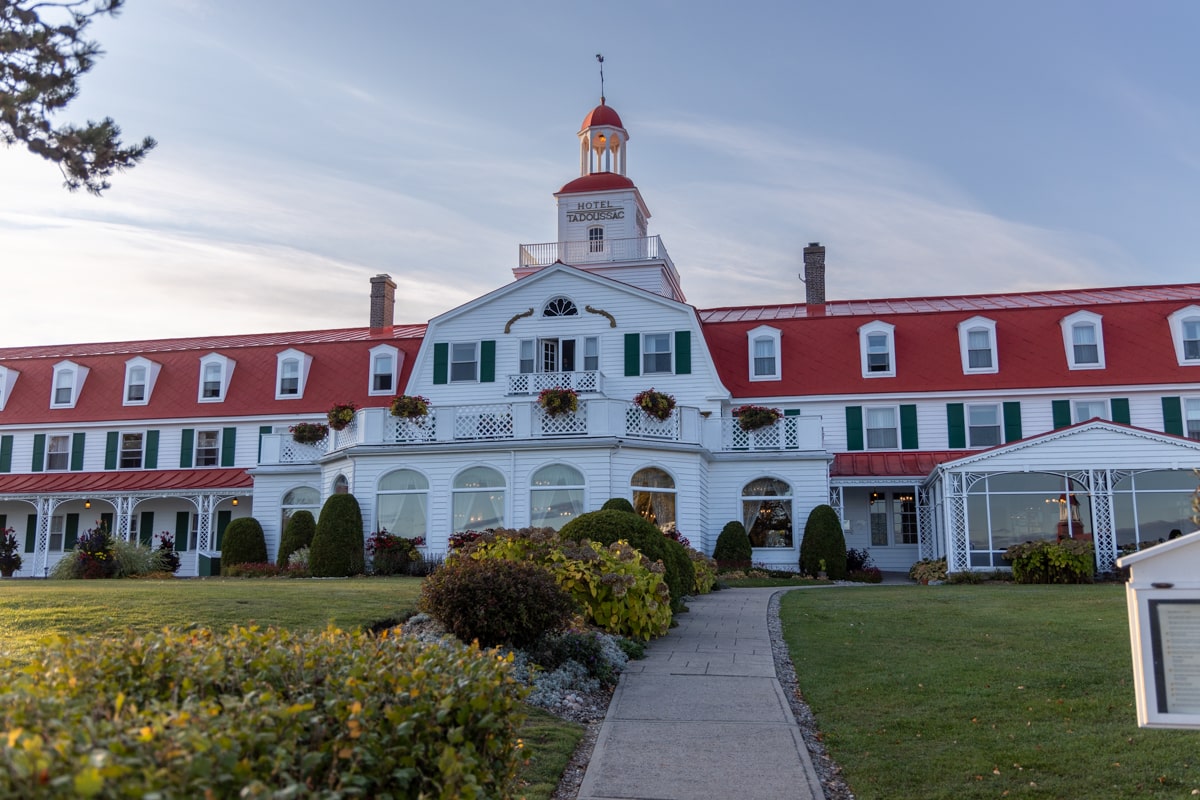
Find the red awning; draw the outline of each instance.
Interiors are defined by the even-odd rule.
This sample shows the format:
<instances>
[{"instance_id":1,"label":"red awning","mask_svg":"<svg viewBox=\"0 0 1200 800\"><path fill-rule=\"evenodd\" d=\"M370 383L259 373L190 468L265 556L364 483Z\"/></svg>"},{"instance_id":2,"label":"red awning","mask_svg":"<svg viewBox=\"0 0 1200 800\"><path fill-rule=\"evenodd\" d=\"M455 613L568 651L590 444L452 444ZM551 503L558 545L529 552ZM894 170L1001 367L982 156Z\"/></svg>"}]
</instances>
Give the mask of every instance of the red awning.
<instances>
[{"instance_id":1,"label":"red awning","mask_svg":"<svg viewBox=\"0 0 1200 800\"><path fill-rule=\"evenodd\" d=\"M173 493L198 490L248 489L253 486L253 478L242 468L210 469L106 471L102 472L60 472L11 475L0 475L0 494L75 494L123 492L154 492Z\"/></svg>"},{"instance_id":2,"label":"red awning","mask_svg":"<svg viewBox=\"0 0 1200 800\"><path fill-rule=\"evenodd\" d=\"M971 454L967 451L891 451L887 452L860 452L835 454L830 474L831 478L844 477L906 477L923 478L931 473L939 464Z\"/></svg>"}]
</instances>

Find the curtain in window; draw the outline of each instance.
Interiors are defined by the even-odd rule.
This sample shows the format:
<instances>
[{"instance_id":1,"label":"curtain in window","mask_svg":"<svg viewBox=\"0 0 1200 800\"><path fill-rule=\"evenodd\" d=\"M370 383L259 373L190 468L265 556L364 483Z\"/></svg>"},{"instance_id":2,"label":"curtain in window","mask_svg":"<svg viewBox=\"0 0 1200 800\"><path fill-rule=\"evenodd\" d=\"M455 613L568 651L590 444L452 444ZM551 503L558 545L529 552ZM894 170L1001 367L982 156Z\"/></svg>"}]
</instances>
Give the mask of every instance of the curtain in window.
<instances>
[{"instance_id":1,"label":"curtain in window","mask_svg":"<svg viewBox=\"0 0 1200 800\"><path fill-rule=\"evenodd\" d=\"M895 414L895 408L886 407L882 408L866 408L867 447L872 448L896 448L898 445Z\"/></svg>"},{"instance_id":2,"label":"curtain in window","mask_svg":"<svg viewBox=\"0 0 1200 800\"><path fill-rule=\"evenodd\" d=\"M990 336L988 330L970 330L968 334L968 363L970 368L987 368L992 366L991 359L991 353Z\"/></svg>"}]
</instances>

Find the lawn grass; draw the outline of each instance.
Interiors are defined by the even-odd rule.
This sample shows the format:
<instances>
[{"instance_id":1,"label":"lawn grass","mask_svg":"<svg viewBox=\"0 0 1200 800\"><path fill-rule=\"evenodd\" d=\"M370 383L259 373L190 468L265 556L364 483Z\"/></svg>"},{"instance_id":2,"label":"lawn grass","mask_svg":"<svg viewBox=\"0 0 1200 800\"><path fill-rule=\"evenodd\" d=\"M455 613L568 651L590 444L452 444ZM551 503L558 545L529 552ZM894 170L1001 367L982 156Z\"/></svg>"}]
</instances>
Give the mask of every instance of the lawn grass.
<instances>
[{"instance_id":1,"label":"lawn grass","mask_svg":"<svg viewBox=\"0 0 1200 800\"><path fill-rule=\"evenodd\" d=\"M780 604L783 628L804 697L813 710L824 741L857 798L1083 798L1186 797L1200 787L1200 731L1144 730L1137 727L1124 585L1034 586L990 585L852 587L787 593Z\"/></svg>"}]
</instances>

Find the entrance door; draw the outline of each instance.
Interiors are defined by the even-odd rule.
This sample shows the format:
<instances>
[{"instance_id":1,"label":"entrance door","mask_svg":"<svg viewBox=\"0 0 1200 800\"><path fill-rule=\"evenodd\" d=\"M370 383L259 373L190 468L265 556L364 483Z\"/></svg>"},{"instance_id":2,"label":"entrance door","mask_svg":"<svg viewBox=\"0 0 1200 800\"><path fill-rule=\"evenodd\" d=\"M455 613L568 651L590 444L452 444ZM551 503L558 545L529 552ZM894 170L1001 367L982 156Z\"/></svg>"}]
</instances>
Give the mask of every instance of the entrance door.
<instances>
[{"instance_id":1,"label":"entrance door","mask_svg":"<svg viewBox=\"0 0 1200 800\"><path fill-rule=\"evenodd\" d=\"M541 372L570 372L575 370L575 339L539 339L541 358Z\"/></svg>"},{"instance_id":2,"label":"entrance door","mask_svg":"<svg viewBox=\"0 0 1200 800\"><path fill-rule=\"evenodd\" d=\"M887 547L901 545L914 545L918 544L917 511L915 496L911 491L874 490L870 492L868 499L869 508L870 542L872 547Z\"/></svg>"}]
</instances>

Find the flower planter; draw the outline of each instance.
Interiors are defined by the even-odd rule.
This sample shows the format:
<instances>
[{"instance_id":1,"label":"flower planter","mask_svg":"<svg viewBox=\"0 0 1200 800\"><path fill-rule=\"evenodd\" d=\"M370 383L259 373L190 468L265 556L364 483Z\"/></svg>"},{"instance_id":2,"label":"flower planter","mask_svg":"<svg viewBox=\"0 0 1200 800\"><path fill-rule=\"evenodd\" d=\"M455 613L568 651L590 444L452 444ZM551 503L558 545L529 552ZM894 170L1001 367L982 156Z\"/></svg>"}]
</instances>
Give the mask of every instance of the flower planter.
<instances>
[{"instance_id":1,"label":"flower planter","mask_svg":"<svg viewBox=\"0 0 1200 800\"><path fill-rule=\"evenodd\" d=\"M636 395L633 401L648 416L663 421L667 420L671 415L676 405L675 398L671 395L657 391L652 388Z\"/></svg>"},{"instance_id":2,"label":"flower planter","mask_svg":"<svg viewBox=\"0 0 1200 800\"><path fill-rule=\"evenodd\" d=\"M569 413L575 413L578 409L578 393L574 390L569 388L555 387L545 389L539 394L538 402L548 416L554 417Z\"/></svg>"},{"instance_id":3,"label":"flower planter","mask_svg":"<svg viewBox=\"0 0 1200 800\"><path fill-rule=\"evenodd\" d=\"M327 417L329 428L335 431L339 431L343 430L350 425L353 421L357 407L353 402L333 405L327 413Z\"/></svg>"},{"instance_id":4,"label":"flower planter","mask_svg":"<svg viewBox=\"0 0 1200 800\"><path fill-rule=\"evenodd\" d=\"M295 442L303 444L315 444L320 442L328 436L329 427L323 423L299 423L289 429Z\"/></svg>"},{"instance_id":5,"label":"flower planter","mask_svg":"<svg viewBox=\"0 0 1200 800\"><path fill-rule=\"evenodd\" d=\"M733 410L733 414L736 419L741 430L745 432L750 432L773 425L783 417L782 412L777 409L768 407L746 405Z\"/></svg>"},{"instance_id":6,"label":"flower planter","mask_svg":"<svg viewBox=\"0 0 1200 800\"><path fill-rule=\"evenodd\" d=\"M420 420L428 415L430 402L427 398L419 395L412 396L406 395L399 395L392 400L390 407L390 413L394 416L404 419L415 420Z\"/></svg>"}]
</instances>

